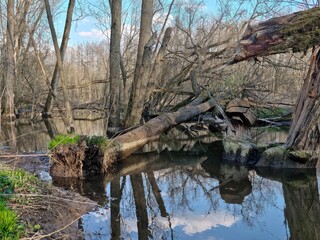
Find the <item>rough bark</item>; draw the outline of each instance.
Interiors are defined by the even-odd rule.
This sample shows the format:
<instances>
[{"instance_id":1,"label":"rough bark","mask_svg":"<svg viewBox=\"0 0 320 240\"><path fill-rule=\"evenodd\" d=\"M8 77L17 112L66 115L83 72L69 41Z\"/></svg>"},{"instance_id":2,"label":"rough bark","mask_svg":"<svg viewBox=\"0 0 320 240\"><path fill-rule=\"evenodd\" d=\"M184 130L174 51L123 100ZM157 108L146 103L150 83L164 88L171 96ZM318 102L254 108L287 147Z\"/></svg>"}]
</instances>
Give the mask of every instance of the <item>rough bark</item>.
<instances>
[{"instance_id":1,"label":"rough bark","mask_svg":"<svg viewBox=\"0 0 320 240\"><path fill-rule=\"evenodd\" d=\"M126 123L126 127L130 127L139 125L142 114L144 107L144 103L147 98L148 98L146 95L148 91L147 89L148 85L151 75L151 67L153 48L152 50L154 43L155 45L155 40L154 36L152 36L147 44L145 45L143 57L141 65L139 66L140 70L140 79L137 83L134 88L133 94L132 101L130 105L131 106L131 110L130 114L127 119Z\"/></svg>"},{"instance_id":2,"label":"rough bark","mask_svg":"<svg viewBox=\"0 0 320 240\"><path fill-rule=\"evenodd\" d=\"M297 150L319 150L320 134L319 122L320 116L320 70L320 48L316 48L311 57L310 65L308 73L306 77L302 88L300 92L294 112L293 121L291 126L286 144L287 147L296 149Z\"/></svg>"},{"instance_id":3,"label":"rough bark","mask_svg":"<svg viewBox=\"0 0 320 240\"><path fill-rule=\"evenodd\" d=\"M120 98L121 76L120 77L121 55L120 51L121 33L121 24L122 4L122 0L116 1L110 1L111 7L111 28L110 51L110 83L109 116L109 127L119 127L120 123L120 115L121 109Z\"/></svg>"},{"instance_id":4,"label":"rough bark","mask_svg":"<svg viewBox=\"0 0 320 240\"><path fill-rule=\"evenodd\" d=\"M273 54L288 52L290 49L295 52L305 51L315 46L320 44L320 8L315 8L308 10L299 12L271 19L248 27L238 46L233 62L238 62L252 58L261 56L265 56Z\"/></svg>"}]
</instances>

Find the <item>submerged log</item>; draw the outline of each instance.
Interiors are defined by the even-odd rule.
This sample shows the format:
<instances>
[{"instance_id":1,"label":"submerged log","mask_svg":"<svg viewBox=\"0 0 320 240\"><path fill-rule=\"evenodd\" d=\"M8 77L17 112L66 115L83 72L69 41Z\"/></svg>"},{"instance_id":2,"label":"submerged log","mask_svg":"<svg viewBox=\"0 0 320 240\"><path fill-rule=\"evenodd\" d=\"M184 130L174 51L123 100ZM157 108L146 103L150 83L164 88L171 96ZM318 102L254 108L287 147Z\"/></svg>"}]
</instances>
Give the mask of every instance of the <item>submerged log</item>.
<instances>
[{"instance_id":1,"label":"submerged log","mask_svg":"<svg viewBox=\"0 0 320 240\"><path fill-rule=\"evenodd\" d=\"M199 103L199 97L185 107L181 108L179 111L171 113L166 113L153 119L152 119L145 124L129 132L112 139L110 143L102 149L103 153L97 152L97 157L94 161L97 168L100 168L100 173L108 173L117 162L117 161L126 157L142 147L149 142L155 140L164 132L178 124L193 118L211 109L215 106L215 102L212 98L203 103ZM51 164L50 172L52 176L65 177L78 177L82 178L86 173L83 168L90 165L86 156L82 156L87 152L87 146L85 146L85 141L81 140L78 144L70 144L59 146L53 150ZM98 156L102 154L103 158Z\"/></svg>"}]
</instances>

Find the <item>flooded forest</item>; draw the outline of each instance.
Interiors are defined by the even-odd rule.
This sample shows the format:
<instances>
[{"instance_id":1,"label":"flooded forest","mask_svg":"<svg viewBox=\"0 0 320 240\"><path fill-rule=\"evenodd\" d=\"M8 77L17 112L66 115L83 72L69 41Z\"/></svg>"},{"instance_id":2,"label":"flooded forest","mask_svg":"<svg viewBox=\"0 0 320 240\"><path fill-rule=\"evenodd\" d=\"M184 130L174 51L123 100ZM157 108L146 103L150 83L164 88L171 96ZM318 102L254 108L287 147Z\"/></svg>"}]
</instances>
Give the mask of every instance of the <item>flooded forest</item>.
<instances>
[{"instance_id":1,"label":"flooded forest","mask_svg":"<svg viewBox=\"0 0 320 240\"><path fill-rule=\"evenodd\" d=\"M29 1L7 0L0 2L0 239L93 239L261 239L320 240L320 172L319 168L320 146L320 1L316 0L107 0L36 0Z\"/></svg>"}]
</instances>

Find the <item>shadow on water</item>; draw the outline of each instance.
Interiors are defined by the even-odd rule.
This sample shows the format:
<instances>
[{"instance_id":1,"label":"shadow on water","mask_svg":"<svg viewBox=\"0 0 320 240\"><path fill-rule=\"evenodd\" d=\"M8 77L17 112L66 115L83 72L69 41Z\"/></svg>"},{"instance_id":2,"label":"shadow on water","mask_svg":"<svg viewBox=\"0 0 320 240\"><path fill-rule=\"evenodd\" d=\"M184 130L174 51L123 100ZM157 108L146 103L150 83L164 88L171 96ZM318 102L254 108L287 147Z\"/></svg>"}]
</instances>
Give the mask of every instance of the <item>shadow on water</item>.
<instances>
[{"instance_id":1,"label":"shadow on water","mask_svg":"<svg viewBox=\"0 0 320 240\"><path fill-rule=\"evenodd\" d=\"M100 178L90 178L80 183L68 181L64 183L65 187L74 189L100 203L101 208L86 215L79 221L86 239L258 239L319 239L320 223L319 224L320 208L317 177L315 171L276 171L268 169L249 169L245 167L227 163L221 160L221 142L214 142L205 153L164 151L159 154L155 153L139 154L134 155L125 160L119 168L118 173Z\"/></svg>"}]
</instances>

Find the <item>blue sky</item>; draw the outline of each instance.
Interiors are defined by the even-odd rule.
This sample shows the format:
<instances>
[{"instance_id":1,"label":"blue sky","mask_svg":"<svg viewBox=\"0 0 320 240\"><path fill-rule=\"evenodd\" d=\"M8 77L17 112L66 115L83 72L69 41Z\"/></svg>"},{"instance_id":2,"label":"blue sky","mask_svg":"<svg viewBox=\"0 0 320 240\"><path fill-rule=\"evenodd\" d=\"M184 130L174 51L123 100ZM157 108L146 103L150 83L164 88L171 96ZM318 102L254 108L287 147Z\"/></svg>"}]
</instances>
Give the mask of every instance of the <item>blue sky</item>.
<instances>
[{"instance_id":1,"label":"blue sky","mask_svg":"<svg viewBox=\"0 0 320 240\"><path fill-rule=\"evenodd\" d=\"M102 40L107 39L104 33L97 27L97 23L95 19L92 17L86 17L86 18L76 21L78 22L73 22L72 30L69 42L69 46L74 46L80 43L82 43ZM216 1L214 0L205 0L206 10L207 10L211 13L217 11L216 5ZM62 36L62 31L63 31L62 27L64 26L65 16L60 15L57 21L57 30L59 31L59 35ZM67 8L67 1L65 1L65 4Z\"/></svg>"}]
</instances>

